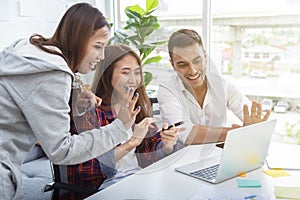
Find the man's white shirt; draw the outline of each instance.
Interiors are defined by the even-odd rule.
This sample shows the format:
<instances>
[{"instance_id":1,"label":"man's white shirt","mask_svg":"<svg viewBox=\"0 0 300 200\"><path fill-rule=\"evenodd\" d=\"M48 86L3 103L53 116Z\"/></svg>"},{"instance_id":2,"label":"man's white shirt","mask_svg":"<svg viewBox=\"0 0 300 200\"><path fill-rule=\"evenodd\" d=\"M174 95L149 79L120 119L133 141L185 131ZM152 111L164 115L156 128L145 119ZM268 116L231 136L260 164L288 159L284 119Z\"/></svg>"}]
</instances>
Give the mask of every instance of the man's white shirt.
<instances>
[{"instance_id":1,"label":"man's white shirt","mask_svg":"<svg viewBox=\"0 0 300 200\"><path fill-rule=\"evenodd\" d=\"M186 128L186 130L179 133L179 139L184 143L191 130L194 125L200 125L214 127L224 127L227 119L227 111L231 110L242 122L243 118L243 105L246 104L251 107L251 103L247 97L241 93L241 91L233 84L223 78L219 74L213 73L207 73L206 77L208 89L204 101L202 109L189 90L187 90L179 76L177 74L171 77L171 79L167 82L159 84L158 96L157 96L159 104L160 112L162 119L170 124L171 123L175 123L184 120L185 124L181 126Z\"/></svg>"}]
</instances>

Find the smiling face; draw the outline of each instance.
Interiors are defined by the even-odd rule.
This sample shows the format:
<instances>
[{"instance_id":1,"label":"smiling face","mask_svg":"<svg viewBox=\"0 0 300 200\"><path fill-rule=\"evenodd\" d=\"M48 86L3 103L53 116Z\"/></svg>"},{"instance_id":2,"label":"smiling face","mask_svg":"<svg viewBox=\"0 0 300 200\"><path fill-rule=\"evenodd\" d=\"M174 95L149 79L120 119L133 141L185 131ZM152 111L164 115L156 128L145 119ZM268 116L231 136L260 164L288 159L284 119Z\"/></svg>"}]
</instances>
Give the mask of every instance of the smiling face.
<instances>
[{"instance_id":1,"label":"smiling face","mask_svg":"<svg viewBox=\"0 0 300 200\"><path fill-rule=\"evenodd\" d=\"M206 58L204 50L200 47L198 43L195 43L191 45L186 47L174 47L173 52L172 58L170 61L174 69L179 75L183 81L184 83L188 84L191 88L196 89L200 87L204 84L206 69Z\"/></svg>"},{"instance_id":2,"label":"smiling face","mask_svg":"<svg viewBox=\"0 0 300 200\"><path fill-rule=\"evenodd\" d=\"M127 88L132 89L134 91L140 86L142 79L141 67L136 59L133 55L129 54L115 64L113 72L112 77L111 83L115 91L122 98L126 97L126 92L125 87L129 87Z\"/></svg>"},{"instance_id":3,"label":"smiling face","mask_svg":"<svg viewBox=\"0 0 300 200\"><path fill-rule=\"evenodd\" d=\"M109 27L105 26L100 29L96 31L90 39L89 39L85 55L83 60L78 71L79 73L84 74L88 73L95 68L95 66L99 61L104 59L104 49L108 42L110 36L110 32Z\"/></svg>"}]
</instances>

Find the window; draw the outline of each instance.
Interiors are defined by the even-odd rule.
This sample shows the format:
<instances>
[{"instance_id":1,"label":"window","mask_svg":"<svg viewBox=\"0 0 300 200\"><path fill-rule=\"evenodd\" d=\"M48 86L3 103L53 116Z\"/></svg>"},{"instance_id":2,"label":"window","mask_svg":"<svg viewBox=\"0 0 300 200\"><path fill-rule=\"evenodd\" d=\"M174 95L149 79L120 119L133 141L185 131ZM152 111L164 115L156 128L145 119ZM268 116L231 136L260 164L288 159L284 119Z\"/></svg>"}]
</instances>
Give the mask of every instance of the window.
<instances>
[{"instance_id":1,"label":"window","mask_svg":"<svg viewBox=\"0 0 300 200\"><path fill-rule=\"evenodd\" d=\"M220 48L211 48L211 56L215 56L213 60L217 61L222 60L215 65L221 64L221 68L220 72L227 78L238 85L247 96L251 99L261 101L265 99L269 99L275 103L285 101L291 106L285 112L281 113L272 112L271 118L277 118L278 120L276 129L275 140L280 141L290 141L297 142L297 138L294 133L299 130L289 130L285 127L299 123L299 113L296 112L296 107L300 102L300 93L296 91L299 89L300 67L300 23L295 20L300 18L300 1L284 0L286 1L277 0L271 1L267 0L263 1L256 0L252 1L246 1L230 0L226 1L218 0L211 0L211 6L212 20L213 26L212 30L211 43ZM224 43L228 45L232 52L231 56L224 56ZM286 137L287 132L296 137ZM232 66L230 69L227 65ZM231 31L223 31L227 29Z\"/></svg>"},{"instance_id":2,"label":"window","mask_svg":"<svg viewBox=\"0 0 300 200\"><path fill-rule=\"evenodd\" d=\"M192 28L199 32L207 42L207 48L209 48L209 56L221 74L234 83L240 86L241 90L252 100L262 101L264 99L269 99L276 103L283 100L290 103L292 109L284 113L278 113L272 112L271 118L277 118L276 135L277 140L285 141L290 140L294 141L297 139L285 137L288 130L286 128L288 124L295 124L299 123L299 118L296 106L300 104L299 82L300 74L300 1L290 0L267 0L263 1L259 0L249 1L231 0L225 1L221 0L199 1L187 0L183 2L178 0L161 0L160 3L161 8L154 13L159 17L161 28L157 33L157 38L167 40L170 34L174 31L180 28ZM162 46L155 52L162 56L163 60L158 64L150 66L146 66L144 69L152 72L154 76L153 85L169 77L173 72L168 60L167 46ZM121 21L124 22L126 17L123 12L126 5L133 5L144 1L120 0ZM212 25L207 27L210 23L211 20ZM209 1L211 4L207 5Z\"/></svg>"}]
</instances>

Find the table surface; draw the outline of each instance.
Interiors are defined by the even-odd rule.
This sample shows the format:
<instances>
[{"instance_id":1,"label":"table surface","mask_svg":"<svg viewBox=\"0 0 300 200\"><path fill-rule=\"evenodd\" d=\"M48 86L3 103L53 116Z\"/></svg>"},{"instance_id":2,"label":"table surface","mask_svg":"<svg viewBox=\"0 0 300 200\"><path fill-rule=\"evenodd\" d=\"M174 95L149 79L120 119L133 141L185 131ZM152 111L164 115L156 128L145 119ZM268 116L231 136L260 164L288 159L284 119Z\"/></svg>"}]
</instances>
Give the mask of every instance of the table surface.
<instances>
[{"instance_id":1,"label":"table surface","mask_svg":"<svg viewBox=\"0 0 300 200\"><path fill-rule=\"evenodd\" d=\"M206 144L204 145L190 145L145 168L113 185L89 197L88 200L99 199L110 199L119 200L128 199L135 200L139 199L160 200L184 200L193 198L194 199L199 199L197 195L203 191L212 190L219 192L233 192L247 194L259 194L265 199L276 199L274 195L274 185L273 187L274 178L264 173L263 170L267 168L267 164L261 168L247 173L246 177L237 177L218 184L211 184L175 171L175 168L186 164L204 159L221 155L222 149L215 147L215 144ZM236 179L252 179L259 180L262 186L261 188L238 188ZM290 173L300 177L300 170L294 170Z\"/></svg>"}]
</instances>

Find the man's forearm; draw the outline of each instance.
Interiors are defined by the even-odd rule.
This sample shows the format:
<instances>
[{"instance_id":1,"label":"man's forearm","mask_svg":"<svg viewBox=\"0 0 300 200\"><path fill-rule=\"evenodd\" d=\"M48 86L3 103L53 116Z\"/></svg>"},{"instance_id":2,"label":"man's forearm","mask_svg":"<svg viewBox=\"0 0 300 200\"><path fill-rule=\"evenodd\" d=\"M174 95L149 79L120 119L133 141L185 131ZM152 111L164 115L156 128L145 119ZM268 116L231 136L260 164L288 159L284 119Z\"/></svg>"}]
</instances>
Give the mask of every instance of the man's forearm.
<instances>
[{"instance_id":1,"label":"man's forearm","mask_svg":"<svg viewBox=\"0 0 300 200\"><path fill-rule=\"evenodd\" d=\"M206 126L195 125L192 129L185 142L186 145L193 144L203 144L210 143L221 142L225 141L226 136L228 131L233 128L223 127L218 128L214 127L210 127Z\"/></svg>"}]
</instances>

